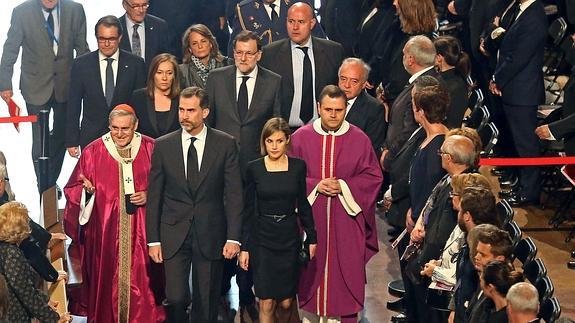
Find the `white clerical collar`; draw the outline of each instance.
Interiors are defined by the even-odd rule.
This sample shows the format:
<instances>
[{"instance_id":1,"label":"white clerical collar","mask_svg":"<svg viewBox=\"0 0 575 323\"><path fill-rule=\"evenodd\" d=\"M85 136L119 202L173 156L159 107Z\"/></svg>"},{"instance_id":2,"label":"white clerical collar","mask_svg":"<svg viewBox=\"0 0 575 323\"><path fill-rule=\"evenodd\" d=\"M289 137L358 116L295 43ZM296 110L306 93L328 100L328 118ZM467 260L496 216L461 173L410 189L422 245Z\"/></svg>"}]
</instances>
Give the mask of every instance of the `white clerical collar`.
<instances>
[{"instance_id":1,"label":"white clerical collar","mask_svg":"<svg viewBox=\"0 0 575 323\"><path fill-rule=\"evenodd\" d=\"M186 131L186 130L182 128L182 142L184 142L187 140L188 140L193 137L200 141L204 141L205 142L207 134L207 127L204 123L203 126L203 127L199 134L193 136Z\"/></svg>"},{"instance_id":2,"label":"white clerical collar","mask_svg":"<svg viewBox=\"0 0 575 323\"><path fill-rule=\"evenodd\" d=\"M409 79L409 84L413 83L417 78L426 72L435 67L433 65L419 71L412 75Z\"/></svg>"},{"instance_id":3,"label":"white clerical collar","mask_svg":"<svg viewBox=\"0 0 575 323\"><path fill-rule=\"evenodd\" d=\"M350 126L349 121L348 123L345 119L343 122L340 128L336 131L330 131L326 132L322 127L321 122L321 118L317 118L313 123L313 127L315 131L321 135L328 135L339 136L345 134L349 130Z\"/></svg>"}]
</instances>

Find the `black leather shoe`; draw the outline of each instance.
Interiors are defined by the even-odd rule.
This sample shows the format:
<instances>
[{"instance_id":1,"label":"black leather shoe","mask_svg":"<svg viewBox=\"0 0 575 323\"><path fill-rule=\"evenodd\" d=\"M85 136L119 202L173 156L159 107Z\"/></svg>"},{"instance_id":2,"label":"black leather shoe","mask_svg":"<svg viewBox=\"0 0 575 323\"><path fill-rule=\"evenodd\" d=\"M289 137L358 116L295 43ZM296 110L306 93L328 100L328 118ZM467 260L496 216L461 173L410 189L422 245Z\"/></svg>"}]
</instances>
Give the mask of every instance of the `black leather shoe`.
<instances>
[{"instance_id":1,"label":"black leather shoe","mask_svg":"<svg viewBox=\"0 0 575 323\"><path fill-rule=\"evenodd\" d=\"M402 297L392 301L388 301L386 306L388 310L399 312L401 312L405 311L404 299Z\"/></svg>"},{"instance_id":2,"label":"black leather shoe","mask_svg":"<svg viewBox=\"0 0 575 323\"><path fill-rule=\"evenodd\" d=\"M408 318L407 317L404 313L400 313L400 314L393 316L392 315L391 322L395 323L399 323L408 322Z\"/></svg>"},{"instance_id":3,"label":"black leather shoe","mask_svg":"<svg viewBox=\"0 0 575 323\"><path fill-rule=\"evenodd\" d=\"M376 204L376 207L379 208L383 208L384 206L384 200L382 199L380 200L378 200Z\"/></svg>"},{"instance_id":4,"label":"black leather shoe","mask_svg":"<svg viewBox=\"0 0 575 323\"><path fill-rule=\"evenodd\" d=\"M499 198L503 199L507 199L511 197L515 196L519 194L520 189L517 185L517 187L513 187L507 190L503 190L498 193Z\"/></svg>"},{"instance_id":5,"label":"black leather shoe","mask_svg":"<svg viewBox=\"0 0 575 323\"><path fill-rule=\"evenodd\" d=\"M575 269L575 261L570 261L567 263L567 267L570 269Z\"/></svg>"},{"instance_id":6,"label":"black leather shoe","mask_svg":"<svg viewBox=\"0 0 575 323\"><path fill-rule=\"evenodd\" d=\"M536 205L540 202L528 198L522 195L517 194L519 195L515 195L508 198L506 198L507 202L513 207L524 207L529 206Z\"/></svg>"},{"instance_id":7,"label":"black leather shoe","mask_svg":"<svg viewBox=\"0 0 575 323\"><path fill-rule=\"evenodd\" d=\"M571 253L571 257L574 258L575 258L575 251L572 251Z\"/></svg>"},{"instance_id":8,"label":"black leather shoe","mask_svg":"<svg viewBox=\"0 0 575 323\"><path fill-rule=\"evenodd\" d=\"M395 280L390 282L388 285L388 293L391 295L398 297L402 297L405 293L405 288L403 282L403 280L399 279L400 280Z\"/></svg>"},{"instance_id":9,"label":"black leather shoe","mask_svg":"<svg viewBox=\"0 0 575 323\"><path fill-rule=\"evenodd\" d=\"M516 176L512 176L514 177L505 178L504 180L503 177L500 181L500 185L502 189L507 188L509 188L517 186L519 182L519 178Z\"/></svg>"},{"instance_id":10,"label":"black leather shoe","mask_svg":"<svg viewBox=\"0 0 575 323\"><path fill-rule=\"evenodd\" d=\"M509 168L499 167L495 167L491 170L491 174L494 176L502 176L507 174L511 171L510 170Z\"/></svg>"}]
</instances>

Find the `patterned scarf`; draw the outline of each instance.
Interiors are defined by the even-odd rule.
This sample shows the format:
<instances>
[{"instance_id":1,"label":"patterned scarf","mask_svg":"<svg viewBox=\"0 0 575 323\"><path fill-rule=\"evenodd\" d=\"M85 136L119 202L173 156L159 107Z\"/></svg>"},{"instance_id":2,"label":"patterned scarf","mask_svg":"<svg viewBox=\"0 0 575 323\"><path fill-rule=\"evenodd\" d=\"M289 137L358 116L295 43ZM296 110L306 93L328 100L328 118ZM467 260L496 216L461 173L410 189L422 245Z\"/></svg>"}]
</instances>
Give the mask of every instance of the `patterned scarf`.
<instances>
[{"instance_id":1,"label":"patterned scarf","mask_svg":"<svg viewBox=\"0 0 575 323\"><path fill-rule=\"evenodd\" d=\"M204 87L205 88L209 71L215 68L216 62L214 58L210 58L207 66L202 63L199 59L192 55L191 58L191 62L193 62L202 81L202 87Z\"/></svg>"}]
</instances>

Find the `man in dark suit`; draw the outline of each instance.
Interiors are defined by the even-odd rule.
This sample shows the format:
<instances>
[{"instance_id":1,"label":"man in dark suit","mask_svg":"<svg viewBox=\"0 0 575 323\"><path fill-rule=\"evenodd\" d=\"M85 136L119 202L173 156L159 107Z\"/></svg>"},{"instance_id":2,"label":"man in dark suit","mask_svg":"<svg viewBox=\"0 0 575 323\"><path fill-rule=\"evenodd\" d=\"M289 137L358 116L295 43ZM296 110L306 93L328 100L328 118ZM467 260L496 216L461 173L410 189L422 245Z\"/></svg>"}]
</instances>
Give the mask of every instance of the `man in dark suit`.
<instances>
[{"instance_id":1,"label":"man in dark suit","mask_svg":"<svg viewBox=\"0 0 575 323\"><path fill-rule=\"evenodd\" d=\"M495 71L489 86L492 93L501 97L503 109L511 134L516 152L519 157L535 157L539 155L539 141L534 132L537 126L537 111L538 105L544 102L543 66L545 41L547 36L547 20L543 5L538 0L520 0L511 10L515 11L515 18L505 32L498 54L498 59ZM538 167L523 167L520 171L519 182L522 190L508 202L516 205L531 203L538 203L540 194L539 171Z\"/></svg>"},{"instance_id":2,"label":"man in dark suit","mask_svg":"<svg viewBox=\"0 0 575 323\"><path fill-rule=\"evenodd\" d=\"M22 49L20 89L25 101L29 115L36 115L43 110L53 110L53 128L50 140L50 156L49 177L44 188L54 185L60 173L65 153L64 140L65 136L66 104L70 82L70 70L75 53L79 56L89 51L86 39L86 19L82 5L69 0L27 0L13 10L11 24L3 50L0 66L0 95L4 101L9 102L13 96L12 79L14 66ZM39 184L42 186L37 159L41 156L41 131L39 123L32 123L32 156Z\"/></svg>"},{"instance_id":3,"label":"man in dark suit","mask_svg":"<svg viewBox=\"0 0 575 323\"><path fill-rule=\"evenodd\" d=\"M367 84L370 68L363 60L356 58L347 58L343 62L338 71L339 82L338 84L341 90L346 94L347 102L346 120L352 124L358 127L366 133L372 143L375 153L379 157L381 153L381 148L385 139L387 128L387 124L385 118L385 111L383 105L373 97L365 92Z\"/></svg>"},{"instance_id":4,"label":"man in dark suit","mask_svg":"<svg viewBox=\"0 0 575 323\"><path fill-rule=\"evenodd\" d=\"M196 1L184 0L150 0L149 3L150 6L148 11L155 16L163 19L168 23L169 33L165 35L168 39L170 46L173 50L172 54L174 54L181 62L182 54L182 43L181 39L183 34L188 27L193 24L196 18Z\"/></svg>"},{"instance_id":5,"label":"man in dark suit","mask_svg":"<svg viewBox=\"0 0 575 323\"><path fill-rule=\"evenodd\" d=\"M126 13L119 18L123 29L127 34L120 40L120 48L144 59L146 63L146 72L152 59L158 54L170 51L167 34L168 34L168 26L165 20L146 13L149 5L147 0L123 0L122 3Z\"/></svg>"},{"instance_id":6,"label":"man in dark suit","mask_svg":"<svg viewBox=\"0 0 575 323\"><path fill-rule=\"evenodd\" d=\"M403 66L410 75L409 83L394 101L388 112L388 125L386 139L383 147L384 149L381 156L380 161L385 170L389 169L398 152L413 132L418 126L414 118L412 106L412 93L414 81L423 75L429 75L439 79L439 74L435 71L434 66L436 53L435 48L431 40L427 36L419 35L411 38L405 45L403 49Z\"/></svg>"},{"instance_id":7,"label":"man in dark suit","mask_svg":"<svg viewBox=\"0 0 575 323\"><path fill-rule=\"evenodd\" d=\"M235 66L228 66L214 70L208 76L206 90L211 100L210 107L211 112L208 119L208 124L212 127L225 132L233 136L240 146L240 168L243 173L248 162L261 157L258 149L261 131L265 122L269 119L280 114L280 91L281 77L275 73L257 65L261 55L261 46L257 33L249 31L242 31L234 41L234 50Z\"/></svg>"},{"instance_id":8,"label":"man in dark suit","mask_svg":"<svg viewBox=\"0 0 575 323\"><path fill-rule=\"evenodd\" d=\"M344 47L346 57L347 56L353 56L353 50L359 36L359 29L362 7L358 4L359 0L327 0L322 19L322 23L325 27L328 38L339 43Z\"/></svg>"},{"instance_id":9,"label":"man in dark suit","mask_svg":"<svg viewBox=\"0 0 575 323\"><path fill-rule=\"evenodd\" d=\"M318 117L315 107L316 98L325 86L331 84L337 84L337 70L343 59L343 47L339 44L328 40L312 37L311 32L316 24L313 12L313 8L303 1L294 4L289 8L287 16L287 30L289 39L283 39L272 43L264 47L262 56L261 65L279 74L282 78L281 109L281 116L288 121L290 127L296 128L309 123Z\"/></svg>"},{"instance_id":10,"label":"man in dark suit","mask_svg":"<svg viewBox=\"0 0 575 323\"><path fill-rule=\"evenodd\" d=\"M114 16L105 16L98 21L95 28L95 32L98 43L98 50L79 57L74 60L71 73L71 83L68 102L66 132L66 139L65 143L69 154L73 157L78 157L80 152L79 147L84 147L94 140L108 131L108 115L112 108L119 104L129 102L133 91L145 86L145 64L142 58L119 49L119 43L122 37L122 29L119 19ZM82 112L82 122L80 127L79 120Z\"/></svg>"},{"instance_id":11,"label":"man in dark suit","mask_svg":"<svg viewBox=\"0 0 575 323\"><path fill-rule=\"evenodd\" d=\"M234 51L235 65L217 69L210 72L207 82L206 90L211 100L211 112L208 119L209 125L233 136L240 146L239 159L241 173L243 178L247 167L247 163L260 157L258 150L261 131L265 122L271 118L280 114L280 94L281 76L257 65L261 57L261 45L258 35L251 31L241 31L234 40ZM246 272L237 267L235 261L231 263L226 263L223 294L229 290L229 280L237 272L236 280L239 288L240 304L240 315L246 312L256 320L255 299L252 289L253 282L250 271Z\"/></svg>"},{"instance_id":12,"label":"man in dark suit","mask_svg":"<svg viewBox=\"0 0 575 323\"><path fill-rule=\"evenodd\" d=\"M308 0L248 0L239 2L234 8L235 12L234 19L231 25L232 29L232 38L243 30L250 30L255 32L260 36L263 46L277 40L284 39L288 37L286 26L287 11L292 4L303 1L313 6L313 3ZM319 38L327 38L320 24L316 24L312 31L312 35ZM231 40L229 45L230 53L233 46Z\"/></svg>"},{"instance_id":13,"label":"man in dark suit","mask_svg":"<svg viewBox=\"0 0 575 323\"><path fill-rule=\"evenodd\" d=\"M147 235L150 257L157 263L163 262L165 270L168 322L190 322L185 310L190 302L190 291L188 285L189 270L192 263L192 300L191 322L215 322L223 269L223 258L231 259L238 254L241 231L241 213L243 208L242 189L237 146L233 137L205 125L204 120L210 112L207 92L201 88L192 87L183 90L180 96L179 121L183 128L158 139L152 157L152 164L149 179L147 211Z\"/></svg>"}]
</instances>

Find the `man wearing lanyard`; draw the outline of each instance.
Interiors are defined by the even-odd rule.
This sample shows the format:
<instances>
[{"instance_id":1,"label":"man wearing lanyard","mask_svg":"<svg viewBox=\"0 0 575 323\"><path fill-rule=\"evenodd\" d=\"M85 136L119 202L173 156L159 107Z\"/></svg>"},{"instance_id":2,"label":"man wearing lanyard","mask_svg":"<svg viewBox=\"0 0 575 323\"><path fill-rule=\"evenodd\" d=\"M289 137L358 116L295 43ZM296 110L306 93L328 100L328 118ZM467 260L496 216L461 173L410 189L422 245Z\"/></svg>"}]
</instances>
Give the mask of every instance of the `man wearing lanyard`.
<instances>
[{"instance_id":1,"label":"man wearing lanyard","mask_svg":"<svg viewBox=\"0 0 575 323\"><path fill-rule=\"evenodd\" d=\"M11 24L3 50L0 65L0 97L7 103L11 101L13 94L12 79L14 65L22 47L20 90L25 100L28 114L35 115L44 110L53 110L53 126L50 137L50 151L49 160L48 176L45 180L46 185L40 191L55 184L60 172L65 152L64 141L66 110L71 67L75 54L79 56L89 51L86 39L86 29L85 14L82 5L69 0L27 0L13 10ZM36 174L40 183L38 161L41 154L40 126L37 122L32 125L33 142L32 153Z\"/></svg>"}]
</instances>

